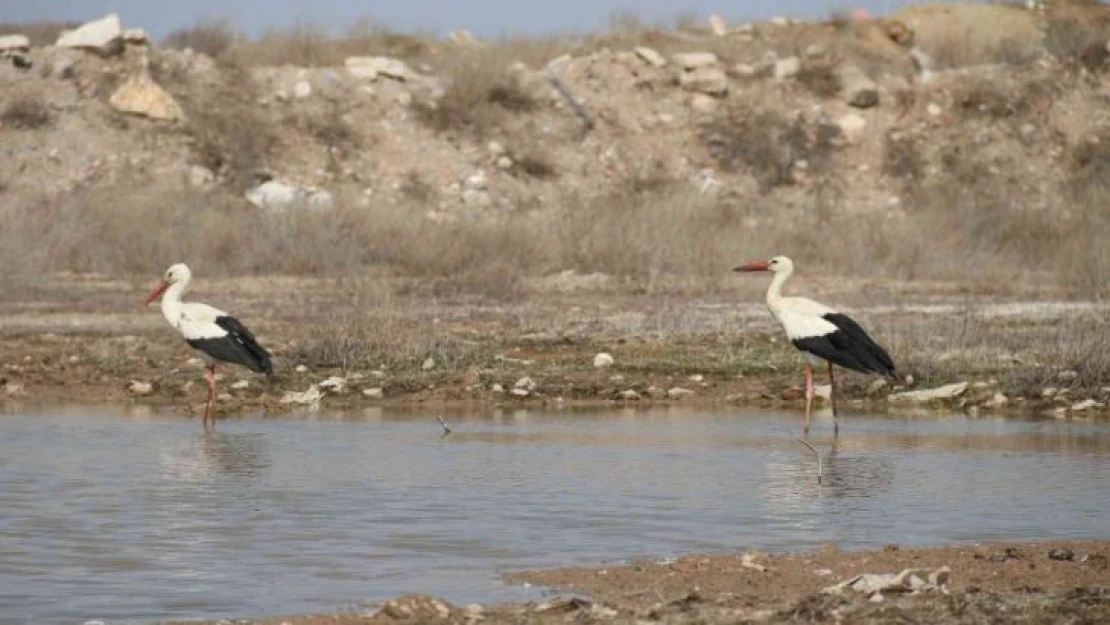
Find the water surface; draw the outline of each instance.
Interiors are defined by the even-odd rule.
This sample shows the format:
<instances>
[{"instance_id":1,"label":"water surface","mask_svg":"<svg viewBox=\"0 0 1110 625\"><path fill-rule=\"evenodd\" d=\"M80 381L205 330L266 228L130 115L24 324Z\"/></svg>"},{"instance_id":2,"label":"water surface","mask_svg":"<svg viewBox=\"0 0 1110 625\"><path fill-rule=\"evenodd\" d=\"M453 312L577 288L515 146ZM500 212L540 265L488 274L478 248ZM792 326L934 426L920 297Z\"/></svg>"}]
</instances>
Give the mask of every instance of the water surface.
<instances>
[{"instance_id":1,"label":"water surface","mask_svg":"<svg viewBox=\"0 0 1110 625\"><path fill-rule=\"evenodd\" d=\"M146 622L154 619L250 616L344 610L406 592L424 592L460 602L529 598L538 591L498 583L497 572L698 552L747 549L798 550L835 542L846 548L1039 538L1110 538L1110 425L996 419L848 417L835 450L822 423L812 440L825 455L825 483L817 485L815 456L796 441L801 425L798 414L708 414L661 408L656 410L589 412L510 411L479 416L447 415L456 431L443 439L435 416L368 413L278 420L251 418L224 421L207 436L198 421L83 409L0 417L0 623Z\"/></svg>"}]
</instances>

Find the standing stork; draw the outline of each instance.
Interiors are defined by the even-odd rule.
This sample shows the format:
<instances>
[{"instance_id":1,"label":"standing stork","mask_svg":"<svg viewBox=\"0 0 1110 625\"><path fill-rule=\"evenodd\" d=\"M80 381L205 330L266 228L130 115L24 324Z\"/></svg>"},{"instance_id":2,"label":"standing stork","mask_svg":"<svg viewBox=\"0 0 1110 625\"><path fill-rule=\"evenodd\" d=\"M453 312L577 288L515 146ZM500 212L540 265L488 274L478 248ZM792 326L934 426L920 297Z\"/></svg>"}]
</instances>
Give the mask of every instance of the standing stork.
<instances>
[{"instance_id":1,"label":"standing stork","mask_svg":"<svg viewBox=\"0 0 1110 625\"><path fill-rule=\"evenodd\" d=\"M217 361L242 365L253 371L272 376L273 371L269 353L257 343L252 333L236 319L225 312L203 303L180 301L191 280L191 272L185 264L177 263L168 268L162 281L146 300L144 306L161 298L161 310L167 321L182 334L189 346L198 351L206 364L207 372L208 395L203 421L205 428L215 423L215 403L216 395L215 368Z\"/></svg>"},{"instance_id":2,"label":"standing stork","mask_svg":"<svg viewBox=\"0 0 1110 625\"><path fill-rule=\"evenodd\" d=\"M785 297L781 295L782 287L793 274L794 266L790 258L783 256L776 256L766 261L756 261L734 268L738 272L771 272L775 274L766 295L766 302L770 310L780 323L792 344L805 355L806 395L804 433L808 434L810 417L814 395L813 368L823 360L827 363L830 383L830 399L834 423L834 437L838 432L834 364L863 373L873 373L896 378L895 365L885 349L876 343L853 319L822 304L803 297Z\"/></svg>"}]
</instances>

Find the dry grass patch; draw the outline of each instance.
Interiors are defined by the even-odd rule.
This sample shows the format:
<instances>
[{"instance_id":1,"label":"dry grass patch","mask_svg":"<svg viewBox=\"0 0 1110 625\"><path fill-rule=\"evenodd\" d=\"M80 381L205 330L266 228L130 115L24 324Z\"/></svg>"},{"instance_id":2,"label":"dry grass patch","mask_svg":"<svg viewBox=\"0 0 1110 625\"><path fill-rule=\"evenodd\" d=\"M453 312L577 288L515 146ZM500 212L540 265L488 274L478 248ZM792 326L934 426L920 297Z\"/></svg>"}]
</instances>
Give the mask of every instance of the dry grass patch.
<instances>
[{"instance_id":1,"label":"dry grass patch","mask_svg":"<svg viewBox=\"0 0 1110 625\"><path fill-rule=\"evenodd\" d=\"M189 49L209 56L213 58L220 58L245 37L226 19L202 21L191 27L177 30L172 32L163 39L162 45L169 48L178 49Z\"/></svg>"},{"instance_id":2,"label":"dry grass patch","mask_svg":"<svg viewBox=\"0 0 1110 625\"><path fill-rule=\"evenodd\" d=\"M229 56L242 66L277 67L287 65L301 67L318 67L341 66L346 58L353 56L388 56L403 59L430 58L435 47L434 39L427 35L398 33L374 21L364 20L353 24L344 34L336 36L326 28L307 22L301 22L287 29L269 31L255 41L243 41L228 52Z\"/></svg>"},{"instance_id":3,"label":"dry grass patch","mask_svg":"<svg viewBox=\"0 0 1110 625\"><path fill-rule=\"evenodd\" d=\"M539 105L523 84L521 75L511 68L514 59L499 48L468 47L438 61L436 72L450 82L442 96L435 102L416 101L413 105L419 119L437 132L458 132L483 137L498 131L506 117L534 111Z\"/></svg>"},{"instance_id":4,"label":"dry grass patch","mask_svg":"<svg viewBox=\"0 0 1110 625\"><path fill-rule=\"evenodd\" d=\"M9 127L27 130L34 130L48 125L52 119L52 111L41 95L26 92L13 94L0 111L0 123Z\"/></svg>"}]
</instances>

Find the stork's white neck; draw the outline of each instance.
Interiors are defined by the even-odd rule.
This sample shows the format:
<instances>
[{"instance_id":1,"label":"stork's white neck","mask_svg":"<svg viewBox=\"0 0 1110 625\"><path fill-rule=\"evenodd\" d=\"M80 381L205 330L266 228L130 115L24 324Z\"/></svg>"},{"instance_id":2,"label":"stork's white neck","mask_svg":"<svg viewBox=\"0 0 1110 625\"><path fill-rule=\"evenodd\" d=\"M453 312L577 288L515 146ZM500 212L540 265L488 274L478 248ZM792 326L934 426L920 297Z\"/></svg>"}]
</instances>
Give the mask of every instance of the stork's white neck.
<instances>
[{"instance_id":1,"label":"stork's white neck","mask_svg":"<svg viewBox=\"0 0 1110 625\"><path fill-rule=\"evenodd\" d=\"M766 302L769 308L775 313L779 310L783 298L781 294L782 287L788 279L792 276L793 271L791 267L789 270L775 272L774 277L770 285L766 294Z\"/></svg>"},{"instance_id":2,"label":"stork's white neck","mask_svg":"<svg viewBox=\"0 0 1110 625\"><path fill-rule=\"evenodd\" d=\"M188 280L173 283L166 291L161 298L161 309L164 316L173 327L179 328L181 317L181 308L182 304L181 299L188 286Z\"/></svg>"}]
</instances>

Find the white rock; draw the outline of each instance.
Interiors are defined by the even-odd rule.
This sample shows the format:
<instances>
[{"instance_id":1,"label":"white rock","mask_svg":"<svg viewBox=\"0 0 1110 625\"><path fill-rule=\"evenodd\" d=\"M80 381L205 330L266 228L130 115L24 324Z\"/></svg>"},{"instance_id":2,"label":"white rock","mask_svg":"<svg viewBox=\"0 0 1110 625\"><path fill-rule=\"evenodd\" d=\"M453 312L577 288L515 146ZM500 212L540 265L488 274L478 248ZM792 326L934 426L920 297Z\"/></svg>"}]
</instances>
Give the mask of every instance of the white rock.
<instances>
[{"instance_id":1,"label":"white rock","mask_svg":"<svg viewBox=\"0 0 1110 625\"><path fill-rule=\"evenodd\" d=\"M869 384L866 390L866 394L869 396L874 396L883 390L888 384L886 378L878 378Z\"/></svg>"},{"instance_id":2,"label":"white rock","mask_svg":"<svg viewBox=\"0 0 1110 625\"><path fill-rule=\"evenodd\" d=\"M402 81L407 80L413 76L411 69L402 61L388 57L348 57L344 63L347 71L356 77L372 80L384 77Z\"/></svg>"},{"instance_id":3,"label":"white rock","mask_svg":"<svg viewBox=\"0 0 1110 625\"><path fill-rule=\"evenodd\" d=\"M153 390L153 386L150 382L136 381L133 380L129 385L129 391L133 394L143 396L150 394Z\"/></svg>"},{"instance_id":4,"label":"white rock","mask_svg":"<svg viewBox=\"0 0 1110 625\"><path fill-rule=\"evenodd\" d=\"M111 14L99 20L86 23L72 31L64 32L58 39L55 45L59 47L75 48L92 51L104 55L116 54L122 50L122 30L118 14Z\"/></svg>"},{"instance_id":5,"label":"white rock","mask_svg":"<svg viewBox=\"0 0 1110 625\"><path fill-rule=\"evenodd\" d=\"M514 389L522 389L528 391L533 391L536 387L536 383L529 377L523 377L518 379L514 385Z\"/></svg>"},{"instance_id":6,"label":"white rock","mask_svg":"<svg viewBox=\"0 0 1110 625\"><path fill-rule=\"evenodd\" d=\"M712 14L709 18L709 24L711 30L715 36L722 37L728 34L728 28L727 23L724 18L717 14Z\"/></svg>"},{"instance_id":7,"label":"white rock","mask_svg":"<svg viewBox=\"0 0 1110 625\"><path fill-rule=\"evenodd\" d=\"M690 381L699 383L703 381L704 380L704 376L700 374L694 374L687 377Z\"/></svg>"},{"instance_id":8,"label":"white rock","mask_svg":"<svg viewBox=\"0 0 1110 625\"><path fill-rule=\"evenodd\" d=\"M815 42L806 47L804 54L810 58L817 58L823 56L826 52L825 46L823 44Z\"/></svg>"},{"instance_id":9,"label":"white rock","mask_svg":"<svg viewBox=\"0 0 1110 625\"><path fill-rule=\"evenodd\" d=\"M598 352L593 359L593 366L596 368L602 368L612 366L614 363L614 359L611 354L604 352Z\"/></svg>"},{"instance_id":10,"label":"white rock","mask_svg":"<svg viewBox=\"0 0 1110 625\"><path fill-rule=\"evenodd\" d=\"M506 155L501 156L497 157L496 162L497 167L503 170L507 170L512 168L514 164L512 158Z\"/></svg>"},{"instance_id":11,"label":"white rock","mask_svg":"<svg viewBox=\"0 0 1110 625\"><path fill-rule=\"evenodd\" d=\"M247 191L245 195L247 200L259 208L279 212L298 206L319 210L329 210L333 205L334 201L332 196L328 191L319 189L294 187L274 180L270 180Z\"/></svg>"},{"instance_id":12,"label":"white rock","mask_svg":"<svg viewBox=\"0 0 1110 625\"><path fill-rule=\"evenodd\" d=\"M774 62L773 71L773 75L775 79L780 80L795 76L800 72L801 66L800 58L792 56L784 59L780 59Z\"/></svg>"},{"instance_id":13,"label":"white rock","mask_svg":"<svg viewBox=\"0 0 1110 625\"><path fill-rule=\"evenodd\" d=\"M230 388L237 390L241 390L249 388L250 384L249 380L240 380L230 385Z\"/></svg>"},{"instance_id":14,"label":"white rock","mask_svg":"<svg viewBox=\"0 0 1110 625\"><path fill-rule=\"evenodd\" d=\"M434 369L436 364L434 358L428 357L422 362L421 367L422 370L427 371Z\"/></svg>"},{"instance_id":15,"label":"white rock","mask_svg":"<svg viewBox=\"0 0 1110 625\"><path fill-rule=\"evenodd\" d=\"M299 373L303 373L307 372L308 369L306 365L300 364L302 365L297 365L295 369L295 372Z\"/></svg>"},{"instance_id":16,"label":"white rock","mask_svg":"<svg viewBox=\"0 0 1110 625\"><path fill-rule=\"evenodd\" d=\"M711 52L690 52L686 53L676 53L671 56L672 60L684 70L689 71L700 68L711 67L718 63L718 58L716 54Z\"/></svg>"},{"instance_id":17,"label":"white rock","mask_svg":"<svg viewBox=\"0 0 1110 625\"><path fill-rule=\"evenodd\" d=\"M477 190L486 190L488 187L488 179L484 171L480 170L475 173L467 177L464 182L466 188Z\"/></svg>"},{"instance_id":18,"label":"white rock","mask_svg":"<svg viewBox=\"0 0 1110 625\"><path fill-rule=\"evenodd\" d=\"M702 66L682 73L679 77L679 83L684 89L709 95L720 96L726 95L728 91L728 79L726 73L719 68Z\"/></svg>"},{"instance_id":19,"label":"white rock","mask_svg":"<svg viewBox=\"0 0 1110 625\"><path fill-rule=\"evenodd\" d=\"M1000 392L995 392L990 399L982 404L986 407L998 407L1003 406L1009 403L1009 398L1004 394Z\"/></svg>"},{"instance_id":20,"label":"white rock","mask_svg":"<svg viewBox=\"0 0 1110 625\"><path fill-rule=\"evenodd\" d=\"M345 391L347 383L345 378L338 376L331 376L321 382L317 385L321 390L336 393L342 393Z\"/></svg>"},{"instance_id":21,"label":"white rock","mask_svg":"<svg viewBox=\"0 0 1110 625\"><path fill-rule=\"evenodd\" d=\"M827 401L831 399L831 385L825 384L823 385L814 385L814 397Z\"/></svg>"},{"instance_id":22,"label":"white rock","mask_svg":"<svg viewBox=\"0 0 1110 625\"><path fill-rule=\"evenodd\" d=\"M1076 412L1086 411L1091 409L1103 407L1105 404L1092 399L1088 399L1072 405L1070 408L1071 411Z\"/></svg>"},{"instance_id":23,"label":"white rock","mask_svg":"<svg viewBox=\"0 0 1110 625\"><path fill-rule=\"evenodd\" d=\"M719 107L719 100L712 96L702 93L694 93L690 99L690 105L691 109L698 113L707 114L715 112Z\"/></svg>"},{"instance_id":24,"label":"white rock","mask_svg":"<svg viewBox=\"0 0 1110 625\"><path fill-rule=\"evenodd\" d=\"M674 387L667 390L667 396L675 399L693 395L695 394L694 391L679 387Z\"/></svg>"},{"instance_id":25,"label":"white rock","mask_svg":"<svg viewBox=\"0 0 1110 625\"><path fill-rule=\"evenodd\" d=\"M193 188L204 189L209 187L215 182L215 177L212 171L205 167L200 165L193 165L189 167L186 178L188 185Z\"/></svg>"},{"instance_id":26,"label":"white rock","mask_svg":"<svg viewBox=\"0 0 1110 625\"><path fill-rule=\"evenodd\" d=\"M759 70L754 65L746 63L738 63L732 67L733 73L741 77L751 77L756 75Z\"/></svg>"},{"instance_id":27,"label":"white rock","mask_svg":"<svg viewBox=\"0 0 1110 625\"><path fill-rule=\"evenodd\" d=\"M839 118L836 123L846 140L852 143L857 142L862 136L866 127L867 123L866 119L857 113L851 112Z\"/></svg>"},{"instance_id":28,"label":"white rock","mask_svg":"<svg viewBox=\"0 0 1110 625\"><path fill-rule=\"evenodd\" d=\"M307 390L302 392L290 391L286 392L280 400L280 404L295 404L309 406L318 406L323 395L321 391L316 385L312 385Z\"/></svg>"},{"instance_id":29,"label":"white rock","mask_svg":"<svg viewBox=\"0 0 1110 625\"><path fill-rule=\"evenodd\" d=\"M23 51L29 50L30 46L29 40L26 36L18 34L11 34L13 35L0 36L0 53Z\"/></svg>"},{"instance_id":30,"label":"white rock","mask_svg":"<svg viewBox=\"0 0 1110 625\"><path fill-rule=\"evenodd\" d=\"M312 95L312 85L307 81L298 81L294 87L294 99L304 99Z\"/></svg>"},{"instance_id":31,"label":"white rock","mask_svg":"<svg viewBox=\"0 0 1110 625\"><path fill-rule=\"evenodd\" d=\"M498 393L503 393L504 391L504 387L500 384L498 383L494 383L490 388L491 392Z\"/></svg>"},{"instance_id":32,"label":"white rock","mask_svg":"<svg viewBox=\"0 0 1110 625\"><path fill-rule=\"evenodd\" d=\"M501 156L506 154L507 152L503 145L499 142L495 141L490 141L487 145L488 150L492 156Z\"/></svg>"},{"instance_id":33,"label":"white rock","mask_svg":"<svg viewBox=\"0 0 1110 625\"><path fill-rule=\"evenodd\" d=\"M932 401L952 399L958 397L964 393L969 385L967 382L961 382L930 389L926 389L914 391L909 391L893 394L888 397L889 401L901 403L927 403Z\"/></svg>"},{"instance_id":34,"label":"white rock","mask_svg":"<svg viewBox=\"0 0 1110 625\"><path fill-rule=\"evenodd\" d=\"M626 390L622 391L618 394L621 399L630 400L636 400L640 399L640 395L636 391L631 389Z\"/></svg>"},{"instance_id":35,"label":"white rock","mask_svg":"<svg viewBox=\"0 0 1110 625\"><path fill-rule=\"evenodd\" d=\"M643 46L639 46L634 49L635 54L649 64L656 67L661 67L665 66L667 62L664 56L655 50L651 48Z\"/></svg>"},{"instance_id":36,"label":"white rock","mask_svg":"<svg viewBox=\"0 0 1110 625\"><path fill-rule=\"evenodd\" d=\"M384 397L384 393L382 387L375 387L371 388L367 388L363 389L362 394L367 397L373 399L380 399Z\"/></svg>"},{"instance_id":37,"label":"white rock","mask_svg":"<svg viewBox=\"0 0 1110 625\"><path fill-rule=\"evenodd\" d=\"M936 117L940 115L943 111L942 107L936 103L930 102L926 107L926 111L928 115L932 117Z\"/></svg>"},{"instance_id":38,"label":"white rock","mask_svg":"<svg viewBox=\"0 0 1110 625\"><path fill-rule=\"evenodd\" d=\"M531 393L527 389L519 388L513 388L510 392L513 396L522 397L527 397Z\"/></svg>"}]
</instances>

